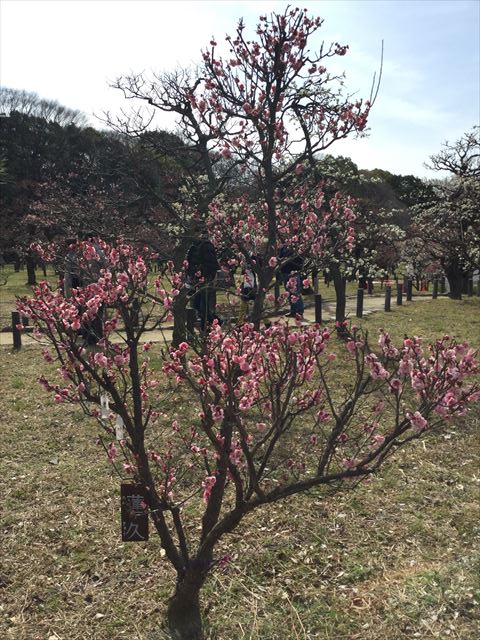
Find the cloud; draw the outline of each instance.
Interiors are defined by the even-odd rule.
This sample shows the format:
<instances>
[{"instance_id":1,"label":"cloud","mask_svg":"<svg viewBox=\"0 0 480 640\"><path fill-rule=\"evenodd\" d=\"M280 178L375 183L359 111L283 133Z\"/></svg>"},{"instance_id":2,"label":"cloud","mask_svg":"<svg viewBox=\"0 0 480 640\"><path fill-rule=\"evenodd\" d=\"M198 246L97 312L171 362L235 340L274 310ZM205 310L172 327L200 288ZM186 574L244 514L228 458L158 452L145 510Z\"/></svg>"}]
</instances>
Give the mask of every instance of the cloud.
<instances>
[{"instance_id":1,"label":"cloud","mask_svg":"<svg viewBox=\"0 0 480 640\"><path fill-rule=\"evenodd\" d=\"M384 121L396 122L397 126L402 126L402 123L407 123L418 126L433 128L447 124L454 115L440 105L428 103L419 95L417 101L402 99L396 96L388 96L380 95L376 107L379 112L379 118Z\"/></svg>"},{"instance_id":2,"label":"cloud","mask_svg":"<svg viewBox=\"0 0 480 640\"><path fill-rule=\"evenodd\" d=\"M377 168L386 169L393 173L400 174L412 174L420 177L431 176L431 172L424 168L423 164L428 158L430 152L424 142L420 141L415 145L406 146L402 140L394 137L389 138L376 138L350 139L338 141L332 148L331 153L336 156L340 155L349 157L357 164L360 169L373 169Z\"/></svg>"}]
</instances>

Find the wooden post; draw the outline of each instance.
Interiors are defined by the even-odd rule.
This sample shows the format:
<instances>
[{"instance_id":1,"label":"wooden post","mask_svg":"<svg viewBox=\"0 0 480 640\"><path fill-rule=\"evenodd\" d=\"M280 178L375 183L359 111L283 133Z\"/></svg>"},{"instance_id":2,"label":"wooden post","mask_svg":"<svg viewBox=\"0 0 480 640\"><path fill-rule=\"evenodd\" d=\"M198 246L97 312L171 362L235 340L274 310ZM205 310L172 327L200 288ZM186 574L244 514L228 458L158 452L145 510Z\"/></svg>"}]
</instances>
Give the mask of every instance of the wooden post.
<instances>
[{"instance_id":1,"label":"wooden post","mask_svg":"<svg viewBox=\"0 0 480 640\"><path fill-rule=\"evenodd\" d=\"M413 284L412 280L410 277L407 281L406 295L406 299L407 301L411 301L412 300Z\"/></svg>"},{"instance_id":2,"label":"wooden post","mask_svg":"<svg viewBox=\"0 0 480 640\"><path fill-rule=\"evenodd\" d=\"M313 284L314 294L317 295L319 291L319 286L318 271L319 270L316 269L312 270L312 280Z\"/></svg>"},{"instance_id":3,"label":"wooden post","mask_svg":"<svg viewBox=\"0 0 480 640\"><path fill-rule=\"evenodd\" d=\"M321 294L315 294L314 298L315 300L315 322L321 325L322 321L322 298Z\"/></svg>"},{"instance_id":4,"label":"wooden post","mask_svg":"<svg viewBox=\"0 0 480 640\"><path fill-rule=\"evenodd\" d=\"M17 311L13 311L11 314L12 325L13 347L15 351L21 349L21 333L17 327L21 322L20 317L20 313Z\"/></svg>"},{"instance_id":5,"label":"wooden post","mask_svg":"<svg viewBox=\"0 0 480 640\"><path fill-rule=\"evenodd\" d=\"M385 288L385 299L384 308L385 312L387 312L391 311L391 285L386 285Z\"/></svg>"},{"instance_id":6,"label":"wooden post","mask_svg":"<svg viewBox=\"0 0 480 640\"><path fill-rule=\"evenodd\" d=\"M397 286L397 305L401 306L403 301L402 302L403 290L403 285L400 283L398 283Z\"/></svg>"},{"instance_id":7,"label":"wooden post","mask_svg":"<svg viewBox=\"0 0 480 640\"><path fill-rule=\"evenodd\" d=\"M364 289L362 288L358 288L357 293L357 302L356 313L356 317L361 318L363 317L363 307L364 293Z\"/></svg>"},{"instance_id":8,"label":"wooden post","mask_svg":"<svg viewBox=\"0 0 480 640\"><path fill-rule=\"evenodd\" d=\"M280 278L278 274L276 276L274 287L274 306L277 311L280 305Z\"/></svg>"}]
</instances>

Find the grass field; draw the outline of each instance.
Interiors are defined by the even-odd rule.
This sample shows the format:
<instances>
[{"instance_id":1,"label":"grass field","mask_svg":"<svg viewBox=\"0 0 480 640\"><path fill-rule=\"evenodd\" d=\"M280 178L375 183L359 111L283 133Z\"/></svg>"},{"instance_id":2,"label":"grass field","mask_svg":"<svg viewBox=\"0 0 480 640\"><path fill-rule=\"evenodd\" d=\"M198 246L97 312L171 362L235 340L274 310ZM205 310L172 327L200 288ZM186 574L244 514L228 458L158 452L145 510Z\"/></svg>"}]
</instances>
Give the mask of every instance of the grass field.
<instances>
[{"instance_id":1,"label":"grass field","mask_svg":"<svg viewBox=\"0 0 480 640\"><path fill-rule=\"evenodd\" d=\"M474 640L479 636L480 610L479 557L479 411L402 452L375 477L355 490L329 497L318 490L251 515L233 535L223 541L223 548L233 554L233 562L223 571L214 572L203 593L202 606L208 614L208 640L309 640L394 640L408 638L450 638ZM166 637L160 627L174 577L154 536L149 543L122 544L119 529L119 481L95 444L96 428L75 408L55 405L35 383L41 373L51 371L34 346L15 353L3 349L0 362L2 429L0 458L2 553L0 572L0 637L15 640L121 640L159 640ZM362 322L373 337L381 326L389 329L397 339L408 333L431 339L445 333L480 344L480 300L475 298L457 302L444 299L404 305L387 314L375 313Z\"/></svg>"}]
</instances>

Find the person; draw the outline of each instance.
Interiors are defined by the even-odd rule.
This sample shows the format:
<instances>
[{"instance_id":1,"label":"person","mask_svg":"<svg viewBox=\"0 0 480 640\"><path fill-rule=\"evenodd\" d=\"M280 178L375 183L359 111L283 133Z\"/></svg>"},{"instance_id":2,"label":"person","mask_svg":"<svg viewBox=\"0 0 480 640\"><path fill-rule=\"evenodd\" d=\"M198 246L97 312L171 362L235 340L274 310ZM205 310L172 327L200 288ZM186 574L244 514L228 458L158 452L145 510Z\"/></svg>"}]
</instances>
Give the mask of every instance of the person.
<instances>
[{"instance_id":1,"label":"person","mask_svg":"<svg viewBox=\"0 0 480 640\"><path fill-rule=\"evenodd\" d=\"M215 313L216 301L216 291L213 285L219 266L214 245L209 239L206 231L202 230L199 238L195 238L187 253L186 257L188 264L186 272L189 284L194 290L191 303L197 314L201 324L202 330L206 329L207 325L212 323L214 319L218 319Z\"/></svg>"},{"instance_id":2,"label":"person","mask_svg":"<svg viewBox=\"0 0 480 640\"><path fill-rule=\"evenodd\" d=\"M304 305L302 295L302 278L301 271L303 267L304 261L302 257L294 253L293 249L284 244L280 250L279 254L280 262L280 271L284 285L289 295L290 312L285 316L295 318L298 316L303 317L304 311Z\"/></svg>"},{"instance_id":3,"label":"person","mask_svg":"<svg viewBox=\"0 0 480 640\"><path fill-rule=\"evenodd\" d=\"M242 270L242 282L240 286L240 302L239 323L243 323L245 320L248 312L249 302L255 300L257 289L256 273L247 264Z\"/></svg>"}]
</instances>

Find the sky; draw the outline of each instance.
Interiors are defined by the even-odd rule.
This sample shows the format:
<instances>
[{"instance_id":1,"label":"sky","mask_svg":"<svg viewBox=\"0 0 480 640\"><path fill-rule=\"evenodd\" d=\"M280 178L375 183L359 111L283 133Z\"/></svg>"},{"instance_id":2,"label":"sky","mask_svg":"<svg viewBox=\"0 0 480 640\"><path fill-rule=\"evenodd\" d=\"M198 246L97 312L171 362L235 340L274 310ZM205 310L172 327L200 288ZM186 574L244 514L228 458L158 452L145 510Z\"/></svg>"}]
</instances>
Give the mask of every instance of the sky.
<instances>
[{"instance_id":1,"label":"sky","mask_svg":"<svg viewBox=\"0 0 480 640\"><path fill-rule=\"evenodd\" d=\"M322 41L349 44L349 54L336 60L335 71L345 71L347 91L359 97L368 97L374 73L379 72L382 40L384 44L383 74L378 98L370 117L368 138L341 140L328 150L335 155L349 156L362 169L382 168L392 172L427 177L434 176L423 164L447 141L453 142L480 122L480 0L303 0L299 6L324 19L323 26L311 41L311 50L318 49ZM0 0L0 82L2 86L32 91L88 115L93 126L104 128L100 119L106 110L116 114L132 104L108 84L128 72L167 71L196 64L213 34L220 43L226 34L233 34L239 17L243 17L247 27L255 27L259 14L283 10L288 3L283 1L227 0ZM172 127L172 121L157 119L157 127Z\"/></svg>"}]
</instances>

